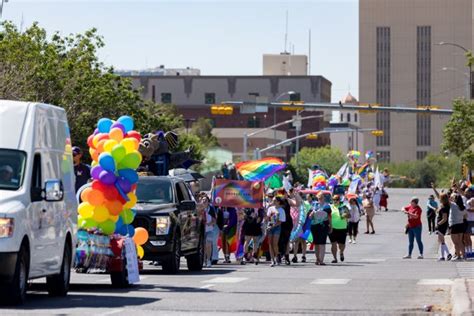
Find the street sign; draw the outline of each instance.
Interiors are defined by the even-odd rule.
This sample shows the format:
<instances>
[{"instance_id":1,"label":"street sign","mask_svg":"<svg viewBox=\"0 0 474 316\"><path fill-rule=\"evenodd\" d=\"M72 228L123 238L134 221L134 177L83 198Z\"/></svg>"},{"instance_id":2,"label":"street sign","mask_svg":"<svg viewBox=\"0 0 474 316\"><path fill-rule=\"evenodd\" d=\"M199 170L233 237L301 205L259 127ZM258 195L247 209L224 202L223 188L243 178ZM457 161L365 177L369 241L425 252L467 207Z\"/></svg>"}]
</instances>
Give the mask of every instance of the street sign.
<instances>
[{"instance_id":1,"label":"street sign","mask_svg":"<svg viewBox=\"0 0 474 316\"><path fill-rule=\"evenodd\" d=\"M293 123L292 121L292 126L296 128L301 128L302 124L301 116L297 115L295 115L292 117Z\"/></svg>"},{"instance_id":2,"label":"street sign","mask_svg":"<svg viewBox=\"0 0 474 316\"><path fill-rule=\"evenodd\" d=\"M242 104L241 106L240 104L240 113L243 114L255 114L257 109L257 105L246 105Z\"/></svg>"}]
</instances>

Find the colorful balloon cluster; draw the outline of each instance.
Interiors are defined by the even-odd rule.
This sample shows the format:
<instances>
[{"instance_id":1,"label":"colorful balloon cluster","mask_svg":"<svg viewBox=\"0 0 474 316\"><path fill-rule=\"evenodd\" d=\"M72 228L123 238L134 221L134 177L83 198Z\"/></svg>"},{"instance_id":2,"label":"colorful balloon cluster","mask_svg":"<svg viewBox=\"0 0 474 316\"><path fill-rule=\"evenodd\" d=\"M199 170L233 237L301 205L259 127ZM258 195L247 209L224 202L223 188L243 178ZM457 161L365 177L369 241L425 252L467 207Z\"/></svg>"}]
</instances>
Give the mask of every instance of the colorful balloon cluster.
<instances>
[{"instance_id":1,"label":"colorful balloon cluster","mask_svg":"<svg viewBox=\"0 0 474 316\"><path fill-rule=\"evenodd\" d=\"M355 161L357 162L361 154L360 151L352 150L348 152L347 157L350 160Z\"/></svg>"},{"instance_id":2,"label":"colorful balloon cluster","mask_svg":"<svg viewBox=\"0 0 474 316\"><path fill-rule=\"evenodd\" d=\"M326 175L320 170L314 170L312 174L312 188L316 190L325 190L326 188L327 182Z\"/></svg>"},{"instance_id":3,"label":"colorful balloon cluster","mask_svg":"<svg viewBox=\"0 0 474 316\"><path fill-rule=\"evenodd\" d=\"M365 155L366 161L369 161L371 159L375 159L375 155L373 151L371 150L370 150L366 152Z\"/></svg>"},{"instance_id":4,"label":"colorful balloon cluster","mask_svg":"<svg viewBox=\"0 0 474 316\"><path fill-rule=\"evenodd\" d=\"M145 228L139 227L138 226L135 230L135 235L134 233L133 239L136 245L137 249L137 254L140 259L143 258L144 254L144 250L142 246L144 244L145 244L149 237L148 232Z\"/></svg>"},{"instance_id":5,"label":"colorful balloon cluster","mask_svg":"<svg viewBox=\"0 0 474 316\"><path fill-rule=\"evenodd\" d=\"M89 151L93 160L91 174L93 179L91 187L84 189L81 194L82 202L79 206L78 226L83 229L92 229L96 228L106 235L118 234L133 237L136 230L130 225L134 219L135 213L131 210L138 201L135 193L138 176L136 170L141 162L142 158L138 150L139 143L141 139L140 133L133 130L134 126L133 118L126 116L122 116L115 122L107 118L100 119L96 129L93 134L89 136L87 142L90 147Z\"/></svg>"}]
</instances>

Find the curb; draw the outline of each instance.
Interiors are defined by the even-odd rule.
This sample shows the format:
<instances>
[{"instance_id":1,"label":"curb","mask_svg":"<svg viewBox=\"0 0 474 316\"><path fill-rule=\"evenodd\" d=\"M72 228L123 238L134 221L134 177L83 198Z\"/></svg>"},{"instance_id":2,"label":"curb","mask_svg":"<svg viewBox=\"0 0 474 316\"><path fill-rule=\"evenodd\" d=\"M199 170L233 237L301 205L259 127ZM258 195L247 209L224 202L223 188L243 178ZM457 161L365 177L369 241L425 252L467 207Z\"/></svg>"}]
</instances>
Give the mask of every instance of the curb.
<instances>
[{"instance_id":1,"label":"curb","mask_svg":"<svg viewBox=\"0 0 474 316\"><path fill-rule=\"evenodd\" d=\"M469 296L466 279L455 279L451 289L451 296L452 314L450 315L457 316L474 315L474 311L471 308L471 300Z\"/></svg>"}]
</instances>

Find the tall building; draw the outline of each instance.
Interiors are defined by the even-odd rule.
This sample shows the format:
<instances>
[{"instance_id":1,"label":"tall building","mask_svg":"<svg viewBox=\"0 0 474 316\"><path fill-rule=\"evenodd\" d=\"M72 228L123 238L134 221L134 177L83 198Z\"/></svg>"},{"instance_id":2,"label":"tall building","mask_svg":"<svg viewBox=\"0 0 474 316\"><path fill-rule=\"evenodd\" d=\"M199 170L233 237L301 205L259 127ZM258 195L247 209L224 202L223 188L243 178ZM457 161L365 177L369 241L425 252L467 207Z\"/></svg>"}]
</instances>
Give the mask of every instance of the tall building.
<instances>
[{"instance_id":1,"label":"tall building","mask_svg":"<svg viewBox=\"0 0 474 316\"><path fill-rule=\"evenodd\" d=\"M454 98L469 96L469 71L462 47L471 51L474 39L473 25L474 11L472 0L359 0L359 102L391 106L404 105L412 107L431 105L450 109ZM376 127L384 131L383 137L364 137L363 146L365 150L375 150L380 160L399 162L424 158L429 153L440 153L443 128L449 117L432 116L421 114L375 113L367 114L361 113L361 127Z\"/></svg>"},{"instance_id":2,"label":"tall building","mask_svg":"<svg viewBox=\"0 0 474 316\"><path fill-rule=\"evenodd\" d=\"M263 54L263 76L304 76L308 75L308 57L305 55L299 55L291 54L287 52L285 52L278 54Z\"/></svg>"}]
</instances>

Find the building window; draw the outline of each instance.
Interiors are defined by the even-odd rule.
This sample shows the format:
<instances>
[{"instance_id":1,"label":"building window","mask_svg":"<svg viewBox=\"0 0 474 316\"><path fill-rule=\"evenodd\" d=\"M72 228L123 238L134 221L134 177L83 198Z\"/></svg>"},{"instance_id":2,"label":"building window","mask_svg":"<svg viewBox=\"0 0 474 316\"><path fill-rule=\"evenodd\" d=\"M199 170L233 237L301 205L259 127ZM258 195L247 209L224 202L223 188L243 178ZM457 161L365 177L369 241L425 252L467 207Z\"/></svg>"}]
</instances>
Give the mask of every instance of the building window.
<instances>
[{"instance_id":1,"label":"building window","mask_svg":"<svg viewBox=\"0 0 474 316\"><path fill-rule=\"evenodd\" d=\"M257 97L258 97L261 95L257 92L251 92L247 94L250 96Z\"/></svg>"},{"instance_id":2,"label":"building window","mask_svg":"<svg viewBox=\"0 0 474 316\"><path fill-rule=\"evenodd\" d=\"M152 101L155 102L156 102L156 98L155 85L152 85Z\"/></svg>"},{"instance_id":3,"label":"building window","mask_svg":"<svg viewBox=\"0 0 474 316\"><path fill-rule=\"evenodd\" d=\"M171 104L172 102L172 94L170 93L161 93L161 103L166 104Z\"/></svg>"},{"instance_id":4,"label":"building window","mask_svg":"<svg viewBox=\"0 0 474 316\"><path fill-rule=\"evenodd\" d=\"M350 113L347 113L347 122L351 122L351 117Z\"/></svg>"},{"instance_id":5,"label":"building window","mask_svg":"<svg viewBox=\"0 0 474 316\"><path fill-rule=\"evenodd\" d=\"M215 93L205 93L205 104L216 104L216 102Z\"/></svg>"},{"instance_id":6,"label":"building window","mask_svg":"<svg viewBox=\"0 0 474 316\"><path fill-rule=\"evenodd\" d=\"M340 122L343 122L343 114L341 111L340 116Z\"/></svg>"},{"instance_id":7,"label":"building window","mask_svg":"<svg viewBox=\"0 0 474 316\"><path fill-rule=\"evenodd\" d=\"M255 116L248 118L248 122L247 126L250 128L259 128L260 126L260 118Z\"/></svg>"},{"instance_id":8,"label":"building window","mask_svg":"<svg viewBox=\"0 0 474 316\"><path fill-rule=\"evenodd\" d=\"M379 163L380 162L385 162L389 163L390 161L390 151L379 151L377 154Z\"/></svg>"},{"instance_id":9,"label":"building window","mask_svg":"<svg viewBox=\"0 0 474 316\"><path fill-rule=\"evenodd\" d=\"M356 113L354 113L354 122L356 122L357 124L358 120L358 114Z\"/></svg>"},{"instance_id":10,"label":"building window","mask_svg":"<svg viewBox=\"0 0 474 316\"><path fill-rule=\"evenodd\" d=\"M416 156L417 160L421 160L425 159L425 158L427 155L427 151L417 151Z\"/></svg>"},{"instance_id":11,"label":"building window","mask_svg":"<svg viewBox=\"0 0 474 316\"><path fill-rule=\"evenodd\" d=\"M390 87L391 79L391 37L390 27L377 27L376 32L376 102L384 106L390 106L390 102L391 91ZM376 128L384 131L384 135L376 138L376 146L390 146L390 112L378 112L376 115Z\"/></svg>"},{"instance_id":12,"label":"building window","mask_svg":"<svg viewBox=\"0 0 474 316\"><path fill-rule=\"evenodd\" d=\"M417 105L426 106L431 104L431 26L418 26L417 29ZM417 114L416 123L417 146L431 146L431 115Z\"/></svg>"}]
</instances>

